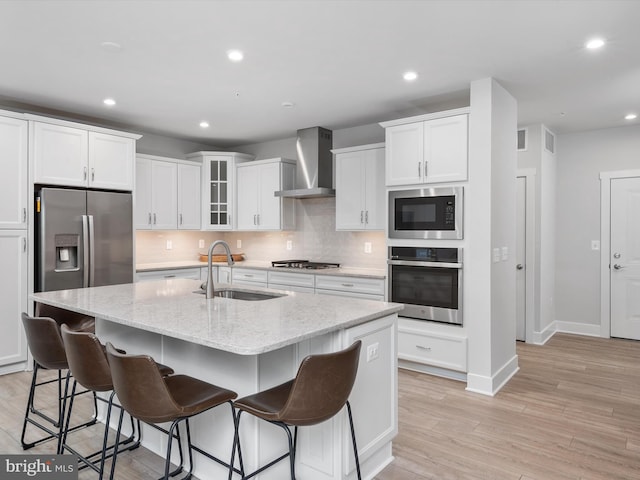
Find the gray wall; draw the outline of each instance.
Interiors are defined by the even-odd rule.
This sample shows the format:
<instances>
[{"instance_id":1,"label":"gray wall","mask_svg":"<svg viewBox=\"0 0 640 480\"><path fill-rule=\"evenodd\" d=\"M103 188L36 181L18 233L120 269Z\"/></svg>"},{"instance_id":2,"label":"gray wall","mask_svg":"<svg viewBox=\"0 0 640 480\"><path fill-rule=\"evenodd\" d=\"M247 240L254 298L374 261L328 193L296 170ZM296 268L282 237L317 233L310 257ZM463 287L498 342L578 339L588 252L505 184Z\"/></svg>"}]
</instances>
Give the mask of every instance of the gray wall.
<instances>
[{"instance_id":1,"label":"gray wall","mask_svg":"<svg viewBox=\"0 0 640 480\"><path fill-rule=\"evenodd\" d=\"M557 141L556 264L556 321L595 325L600 325L600 252L591 250L591 241L600 239L600 172L640 168L640 125L560 135Z\"/></svg>"}]
</instances>

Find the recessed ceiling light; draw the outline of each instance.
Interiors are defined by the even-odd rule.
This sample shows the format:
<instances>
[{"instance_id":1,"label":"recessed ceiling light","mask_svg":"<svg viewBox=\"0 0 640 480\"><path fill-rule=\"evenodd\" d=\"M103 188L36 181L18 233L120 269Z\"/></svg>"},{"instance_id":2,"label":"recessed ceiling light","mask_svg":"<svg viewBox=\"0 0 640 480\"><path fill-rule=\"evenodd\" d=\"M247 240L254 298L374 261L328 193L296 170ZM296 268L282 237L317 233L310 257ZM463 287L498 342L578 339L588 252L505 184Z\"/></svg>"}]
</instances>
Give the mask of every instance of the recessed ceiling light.
<instances>
[{"instance_id":1,"label":"recessed ceiling light","mask_svg":"<svg viewBox=\"0 0 640 480\"><path fill-rule=\"evenodd\" d=\"M234 62L238 62L242 61L244 56L242 51L238 50L231 50L227 52L228 59Z\"/></svg>"},{"instance_id":2,"label":"recessed ceiling light","mask_svg":"<svg viewBox=\"0 0 640 480\"><path fill-rule=\"evenodd\" d=\"M412 81L416 80L418 76L416 72L412 71L408 71L403 74L403 76L404 80L408 81Z\"/></svg>"},{"instance_id":3,"label":"recessed ceiling light","mask_svg":"<svg viewBox=\"0 0 640 480\"><path fill-rule=\"evenodd\" d=\"M109 41L105 41L100 43L100 46L106 51L117 53L117 52L121 52L123 48L121 44L114 42Z\"/></svg>"},{"instance_id":4,"label":"recessed ceiling light","mask_svg":"<svg viewBox=\"0 0 640 480\"><path fill-rule=\"evenodd\" d=\"M590 50L598 49L604 46L605 42L603 39L599 38L595 38L590 40L585 44L585 45L587 49L592 49Z\"/></svg>"},{"instance_id":5,"label":"recessed ceiling light","mask_svg":"<svg viewBox=\"0 0 640 480\"><path fill-rule=\"evenodd\" d=\"M203 122L200 122L199 126L202 128L207 128L211 125L207 122L205 121L201 121Z\"/></svg>"},{"instance_id":6,"label":"recessed ceiling light","mask_svg":"<svg viewBox=\"0 0 640 480\"><path fill-rule=\"evenodd\" d=\"M289 101L284 101L286 102L282 102L281 106L285 108L292 108L296 105L294 103Z\"/></svg>"},{"instance_id":7,"label":"recessed ceiling light","mask_svg":"<svg viewBox=\"0 0 640 480\"><path fill-rule=\"evenodd\" d=\"M631 113L629 115L628 113L625 117L626 120L633 120L637 118L637 114Z\"/></svg>"},{"instance_id":8,"label":"recessed ceiling light","mask_svg":"<svg viewBox=\"0 0 640 480\"><path fill-rule=\"evenodd\" d=\"M103 101L103 103L107 106L114 106L116 105L116 101L112 98L105 98Z\"/></svg>"}]
</instances>

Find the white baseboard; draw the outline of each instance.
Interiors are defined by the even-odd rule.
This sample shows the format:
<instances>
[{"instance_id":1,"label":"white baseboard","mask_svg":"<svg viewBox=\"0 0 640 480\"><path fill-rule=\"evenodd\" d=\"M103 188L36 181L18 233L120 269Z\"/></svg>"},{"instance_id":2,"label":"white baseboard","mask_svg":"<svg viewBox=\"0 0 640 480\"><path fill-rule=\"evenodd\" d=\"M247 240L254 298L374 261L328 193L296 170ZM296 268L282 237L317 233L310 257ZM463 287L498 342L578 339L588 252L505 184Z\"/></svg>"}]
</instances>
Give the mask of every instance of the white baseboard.
<instances>
[{"instance_id":1,"label":"white baseboard","mask_svg":"<svg viewBox=\"0 0 640 480\"><path fill-rule=\"evenodd\" d=\"M540 332L533 332L533 344L540 345L544 345L554 334L557 330L556 322L554 321L548 325L545 329Z\"/></svg>"},{"instance_id":2,"label":"white baseboard","mask_svg":"<svg viewBox=\"0 0 640 480\"><path fill-rule=\"evenodd\" d=\"M519 370L518 361L518 356L514 355L511 359L502 366L493 376L489 377L467 373L467 385L466 390L472 392L478 393L490 396L494 396Z\"/></svg>"},{"instance_id":3,"label":"white baseboard","mask_svg":"<svg viewBox=\"0 0 640 480\"><path fill-rule=\"evenodd\" d=\"M601 326L599 325L581 323L573 322L559 321L555 321L555 331L558 332L574 334L597 337L601 337Z\"/></svg>"}]
</instances>

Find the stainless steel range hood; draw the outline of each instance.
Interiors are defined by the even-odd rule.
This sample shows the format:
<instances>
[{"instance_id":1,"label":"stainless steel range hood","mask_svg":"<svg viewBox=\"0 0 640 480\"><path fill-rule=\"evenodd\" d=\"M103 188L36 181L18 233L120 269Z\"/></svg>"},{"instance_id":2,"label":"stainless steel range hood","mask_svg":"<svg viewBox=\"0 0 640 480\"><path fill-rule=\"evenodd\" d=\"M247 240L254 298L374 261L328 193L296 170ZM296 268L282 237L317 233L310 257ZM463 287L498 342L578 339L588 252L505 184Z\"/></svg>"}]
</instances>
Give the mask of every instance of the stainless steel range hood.
<instances>
[{"instance_id":1,"label":"stainless steel range hood","mask_svg":"<svg viewBox=\"0 0 640 480\"><path fill-rule=\"evenodd\" d=\"M332 138L332 131L321 127L312 127L297 131L296 147L298 156L297 171L297 190L284 190L275 192L275 196L294 198L308 198L329 197L336 196L333 188L333 157L331 151L333 145Z\"/></svg>"}]
</instances>

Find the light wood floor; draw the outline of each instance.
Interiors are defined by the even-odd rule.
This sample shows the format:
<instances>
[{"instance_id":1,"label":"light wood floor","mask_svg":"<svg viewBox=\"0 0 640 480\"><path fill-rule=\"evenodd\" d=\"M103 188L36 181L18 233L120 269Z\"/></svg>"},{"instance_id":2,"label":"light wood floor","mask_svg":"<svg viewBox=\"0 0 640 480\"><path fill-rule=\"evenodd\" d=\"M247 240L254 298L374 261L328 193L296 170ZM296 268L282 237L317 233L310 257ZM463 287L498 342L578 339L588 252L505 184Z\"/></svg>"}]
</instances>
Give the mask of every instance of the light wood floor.
<instances>
[{"instance_id":1,"label":"light wood floor","mask_svg":"<svg viewBox=\"0 0 640 480\"><path fill-rule=\"evenodd\" d=\"M640 342L603 339L557 334L544 346L518 344L520 371L494 398L464 391L465 383L400 370L399 379L399 433L394 442L395 461L378 476L376 480L458 479L517 480L640 480ZM0 377L0 453L22 453L19 438L30 373L20 373ZM162 460L144 448L119 456L117 478L129 480L155 478L160 475ZM97 444L98 434L88 429L76 434L76 442L86 448ZM51 442L35 447L30 453L52 452ZM82 471L79 479L96 479L94 472Z\"/></svg>"}]
</instances>

